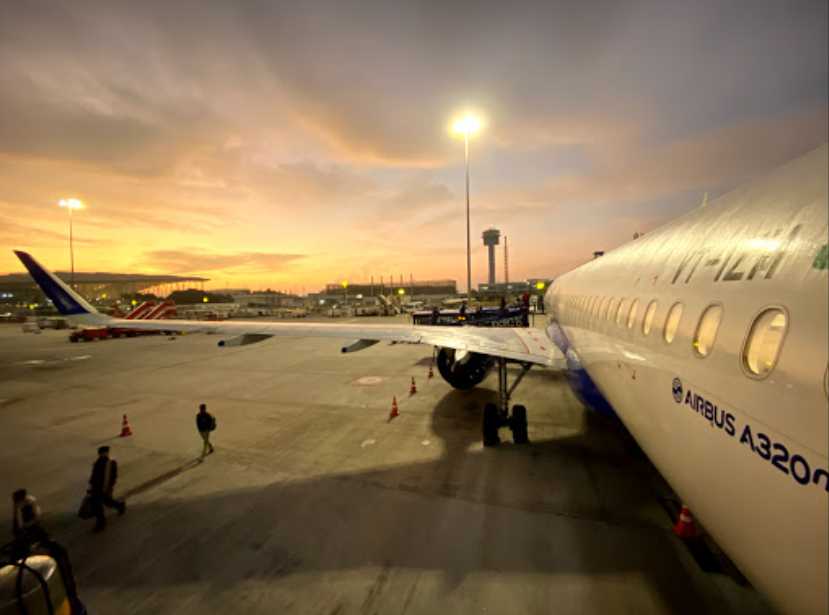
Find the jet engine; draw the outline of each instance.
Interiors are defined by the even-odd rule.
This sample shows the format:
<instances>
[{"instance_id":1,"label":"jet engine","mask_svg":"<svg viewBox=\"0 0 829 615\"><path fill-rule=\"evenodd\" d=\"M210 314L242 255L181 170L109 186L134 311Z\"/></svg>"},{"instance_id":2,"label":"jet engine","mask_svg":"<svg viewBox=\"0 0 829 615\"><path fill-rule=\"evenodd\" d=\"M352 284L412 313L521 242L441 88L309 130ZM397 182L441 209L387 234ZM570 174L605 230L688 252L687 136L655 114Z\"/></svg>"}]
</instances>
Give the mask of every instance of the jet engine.
<instances>
[{"instance_id":1,"label":"jet engine","mask_svg":"<svg viewBox=\"0 0 829 615\"><path fill-rule=\"evenodd\" d=\"M483 381L490 369L494 364L494 359L487 355L467 351L463 351L447 348L440 348L437 355L437 365L440 375L453 387L462 390L471 389Z\"/></svg>"}]
</instances>

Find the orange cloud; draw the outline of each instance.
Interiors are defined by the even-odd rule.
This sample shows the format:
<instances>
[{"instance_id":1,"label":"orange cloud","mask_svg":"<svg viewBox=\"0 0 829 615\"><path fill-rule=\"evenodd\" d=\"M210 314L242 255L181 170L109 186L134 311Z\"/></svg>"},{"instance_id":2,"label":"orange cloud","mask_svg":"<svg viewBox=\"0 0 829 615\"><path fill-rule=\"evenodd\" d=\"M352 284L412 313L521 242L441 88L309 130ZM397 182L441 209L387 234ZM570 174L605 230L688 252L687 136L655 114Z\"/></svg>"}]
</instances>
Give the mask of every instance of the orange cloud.
<instances>
[{"instance_id":1,"label":"orange cloud","mask_svg":"<svg viewBox=\"0 0 829 615\"><path fill-rule=\"evenodd\" d=\"M225 253L212 252L197 248L188 249L162 250L149 251L143 254L139 262L140 266L149 266L158 271L166 271L172 273L178 273L219 272L227 274L242 269L246 275L270 273L284 269L292 263L305 257L305 255L253 252Z\"/></svg>"}]
</instances>

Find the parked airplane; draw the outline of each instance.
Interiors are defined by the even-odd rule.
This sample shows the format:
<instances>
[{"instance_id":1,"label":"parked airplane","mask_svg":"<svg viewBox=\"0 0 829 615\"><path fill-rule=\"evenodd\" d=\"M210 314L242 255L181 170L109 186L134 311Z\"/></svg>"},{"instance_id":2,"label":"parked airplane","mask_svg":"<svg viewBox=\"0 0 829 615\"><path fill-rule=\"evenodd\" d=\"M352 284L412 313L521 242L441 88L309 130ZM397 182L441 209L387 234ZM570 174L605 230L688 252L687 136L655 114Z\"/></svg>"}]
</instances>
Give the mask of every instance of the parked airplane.
<instances>
[{"instance_id":1,"label":"parked airplane","mask_svg":"<svg viewBox=\"0 0 829 615\"><path fill-rule=\"evenodd\" d=\"M828 597L829 477L827 462L829 376L827 304L829 259L827 177L828 149L825 144L813 152L563 276L550 285L545 297L549 318L545 334L537 329L254 322L138 321L107 318L25 252L15 252L60 313L86 325L211 332L233 335L219 346L247 345L278 336L323 336L355 339L341 351L356 352L382 341L430 344L438 348L438 370L451 385L464 389L477 386L494 366L498 369L499 405L489 404L483 410L484 444L497 445L499 427L509 426L517 443L527 442L526 409L518 404L509 411L509 400L521 378L534 365L566 369L576 391L593 409L616 413L667 480L746 575L782 612L826 614ZM508 385L508 362L522 367L513 383Z\"/></svg>"}]
</instances>

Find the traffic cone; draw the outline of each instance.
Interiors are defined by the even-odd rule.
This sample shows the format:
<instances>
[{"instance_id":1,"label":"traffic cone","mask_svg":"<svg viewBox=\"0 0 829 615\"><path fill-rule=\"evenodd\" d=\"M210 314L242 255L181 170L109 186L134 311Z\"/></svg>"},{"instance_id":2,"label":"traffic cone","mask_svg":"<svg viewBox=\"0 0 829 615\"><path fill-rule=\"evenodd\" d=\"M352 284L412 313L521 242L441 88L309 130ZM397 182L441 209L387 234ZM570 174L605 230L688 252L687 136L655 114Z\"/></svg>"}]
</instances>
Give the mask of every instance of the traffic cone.
<instances>
[{"instance_id":1,"label":"traffic cone","mask_svg":"<svg viewBox=\"0 0 829 615\"><path fill-rule=\"evenodd\" d=\"M693 518L687 506L683 505L680 512L679 517L673 528L673 532L680 538L685 539L695 538L697 535L697 530L694 523Z\"/></svg>"},{"instance_id":2,"label":"traffic cone","mask_svg":"<svg viewBox=\"0 0 829 615\"><path fill-rule=\"evenodd\" d=\"M434 377L433 368L431 364L430 364L428 372L428 379L432 379Z\"/></svg>"},{"instance_id":3,"label":"traffic cone","mask_svg":"<svg viewBox=\"0 0 829 615\"><path fill-rule=\"evenodd\" d=\"M411 382L410 391L410 395L413 395L417 393L417 390L414 377L412 377Z\"/></svg>"},{"instance_id":4,"label":"traffic cone","mask_svg":"<svg viewBox=\"0 0 829 615\"><path fill-rule=\"evenodd\" d=\"M126 413L125 415L124 413L122 423L122 428L119 437L127 437L133 435L133 433L129 424Z\"/></svg>"},{"instance_id":5,"label":"traffic cone","mask_svg":"<svg viewBox=\"0 0 829 615\"><path fill-rule=\"evenodd\" d=\"M389 417L389 421L390 421L398 416L399 416L398 405L397 406L396 396L393 396L393 400L391 409Z\"/></svg>"}]
</instances>

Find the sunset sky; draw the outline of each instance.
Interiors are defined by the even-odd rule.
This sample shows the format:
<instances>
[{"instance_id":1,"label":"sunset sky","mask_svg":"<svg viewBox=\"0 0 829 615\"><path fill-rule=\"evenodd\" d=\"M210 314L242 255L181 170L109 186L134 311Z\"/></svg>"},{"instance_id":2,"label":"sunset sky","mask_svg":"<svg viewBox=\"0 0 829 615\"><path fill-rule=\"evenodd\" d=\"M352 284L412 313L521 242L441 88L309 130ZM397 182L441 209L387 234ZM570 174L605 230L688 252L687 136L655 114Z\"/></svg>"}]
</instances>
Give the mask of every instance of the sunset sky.
<instances>
[{"instance_id":1,"label":"sunset sky","mask_svg":"<svg viewBox=\"0 0 829 615\"><path fill-rule=\"evenodd\" d=\"M10 250L29 249L49 268L68 270L67 212L58 208L59 198L78 197L89 206L75 216L76 271L200 274L213 280L208 287L241 286L315 290L326 282L413 273L415 279L452 278L465 285L465 242L463 145L446 130L455 112L471 107L486 117L486 127L471 143L473 284L487 275L481 231L493 225L510 237L510 278L556 275L693 207L709 192L712 197L827 140L827 1L609 2L199 2L2 2L0 20L0 272L23 271Z\"/></svg>"}]
</instances>

